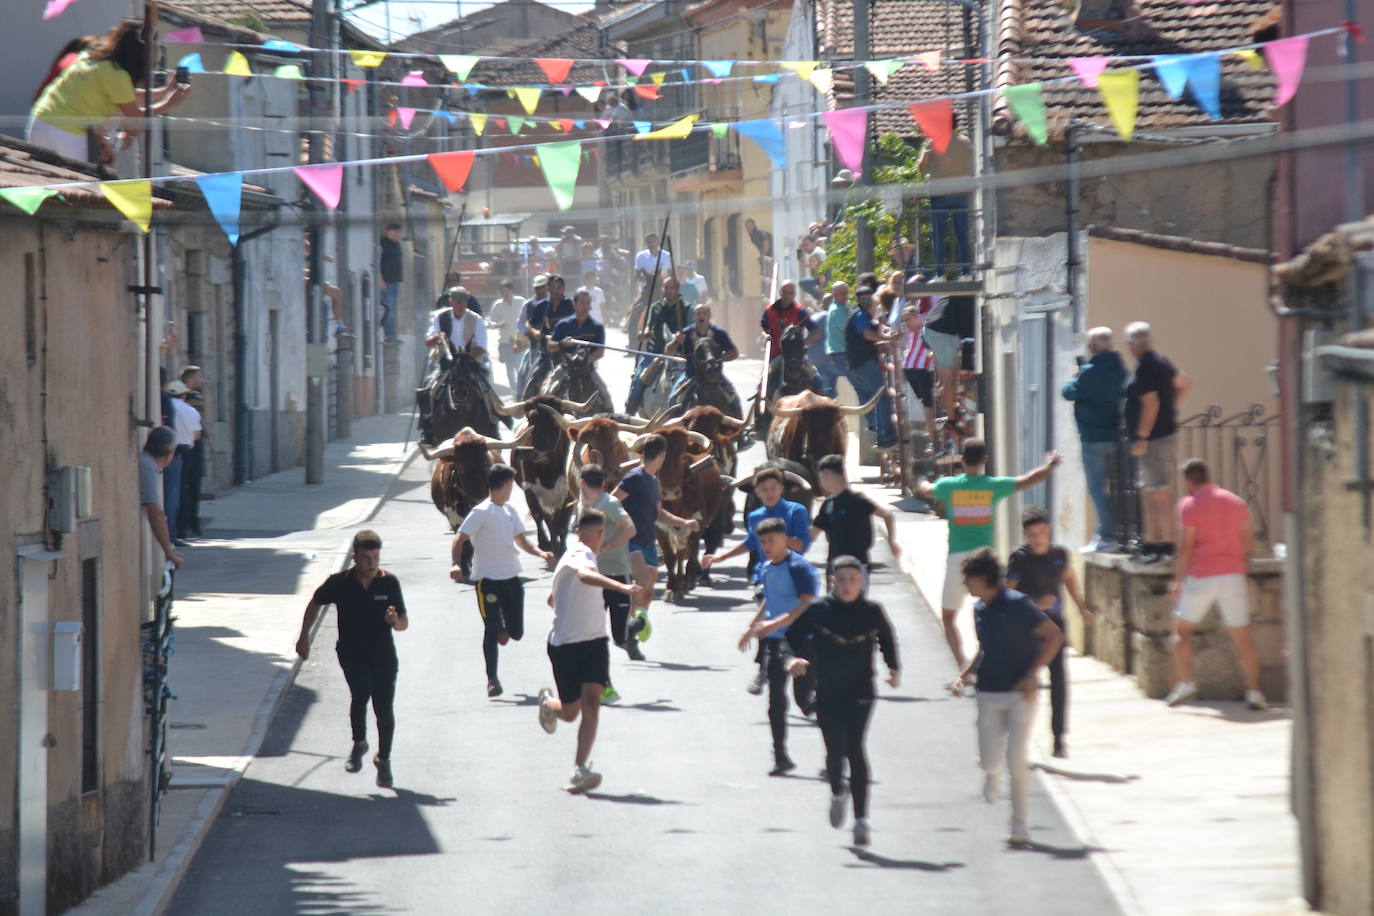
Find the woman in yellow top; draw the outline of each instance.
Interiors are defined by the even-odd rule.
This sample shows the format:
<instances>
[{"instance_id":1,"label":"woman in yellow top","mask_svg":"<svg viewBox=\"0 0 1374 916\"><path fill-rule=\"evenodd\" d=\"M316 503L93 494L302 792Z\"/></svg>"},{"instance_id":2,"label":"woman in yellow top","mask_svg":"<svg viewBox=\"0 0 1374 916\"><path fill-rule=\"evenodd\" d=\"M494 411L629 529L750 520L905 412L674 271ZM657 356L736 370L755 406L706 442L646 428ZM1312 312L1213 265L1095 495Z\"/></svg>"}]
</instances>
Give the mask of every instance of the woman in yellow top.
<instances>
[{"instance_id":1,"label":"woman in yellow top","mask_svg":"<svg viewBox=\"0 0 1374 916\"><path fill-rule=\"evenodd\" d=\"M100 127L116 117L142 118L144 114L134 87L147 80L148 52L141 33L141 22L126 19L109 31L62 71L43 91L32 108L28 132L28 142L49 148L71 159L88 160L87 130ZM145 91L152 105L151 114L158 114L180 103L189 91L189 85L177 84ZM126 137L136 135L142 128L125 128Z\"/></svg>"}]
</instances>

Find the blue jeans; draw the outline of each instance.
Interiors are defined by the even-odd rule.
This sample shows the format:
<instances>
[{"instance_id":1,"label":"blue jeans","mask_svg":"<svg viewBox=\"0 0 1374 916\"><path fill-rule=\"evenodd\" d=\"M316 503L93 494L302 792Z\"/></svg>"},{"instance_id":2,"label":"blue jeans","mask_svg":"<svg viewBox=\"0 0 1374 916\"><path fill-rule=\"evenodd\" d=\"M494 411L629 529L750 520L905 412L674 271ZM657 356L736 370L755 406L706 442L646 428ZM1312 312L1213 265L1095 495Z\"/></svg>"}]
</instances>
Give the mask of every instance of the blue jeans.
<instances>
[{"instance_id":1,"label":"blue jeans","mask_svg":"<svg viewBox=\"0 0 1374 916\"><path fill-rule=\"evenodd\" d=\"M819 303L823 295L820 278L811 277L798 280L798 286Z\"/></svg>"},{"instance_id":2,"label":"blue jeans","mask_svg":"<svg viewBox=\"0 0 1374 916\"><path fill-rule=\"evenodd\" d=\"M178 538L176 523L180 507L182 480L183 460L180 455L175 455L172 460L163 470L163 507L170 539L174 541Z\"/></svg>"},{"instance_id":3,"label":"blue jeans","mask_svg":"<svg viewBox=\"0 0 1374 916\"><path fill-rule=\"evenodd\" d=\"M635 364L634 373L628 395L630 401L632 402L643 395L645 386L640 377L643 372L653 361L652 357L644 356L640 356Z\"/></svg>"},{"instance_id":4,"label":"blue jeans","mask_svg":"<svg viewBox=\"0 0 1374 916\"><path fill-rule=\"evenodd\" d=\"M937 277L945 273L948 232L953 231L956 254L954 265L967 268L971 267L968 232L969 222L968 216L969 198L966 194L934 196L930 198L932 225L932 237L934 249L933 263Z\"/></svg>"},{"instance_id":5,"label":"blue jeans","mask_svg":"<svg viewBox=\"0 0 1374 916\"><path fill-rule=\"evenodd\" d=\"M1112 502L1108 490L1108 484L1117 446L1116 442L1093 442L1083 441L1081 445L1083 465L1087 488L1097 515L1097 536L1104 540L1115 540L1115 533Z\"/></svg>"},{"instance_id":6,"label":"blue jeans","mask_svg":"<svg viewBox=\"0 0 1374 916\"><path fill-rule=\"evenodd\" d=\"M396 336L395 327L395 320L400 282L388 282L385 287L379 293L379 303L383 309L380 319L384 340L394 340Z\"/></svg>"},{"instance_id":7,"label":"blue jeans","mask_svg":"<svg viewBox=\"0 0 1374 916\"><path fill-rule=\"evenodd\" d=\"M832 398L837 396L837 381L848 374L847 356L843 353L832 353L818 359L815 364L822 387L824 395Z\"/></svg>"},{"instance_id":8,"label":"blue jeans","mask_svg":"<svg viewBox=\"0 0 1374 916\"><path fill-rule=\"evenodd\" d=\"M885 378L877 361L871 360L856 367L851 367L846 375L855 389L860 404L866 403L881 390L885 391L875 408L865 416L869 428L875 431L878 442L884 444L893 442L896 438L892 420L893 407L891 397L885 390Z\"/></svg>"}]
</instances>

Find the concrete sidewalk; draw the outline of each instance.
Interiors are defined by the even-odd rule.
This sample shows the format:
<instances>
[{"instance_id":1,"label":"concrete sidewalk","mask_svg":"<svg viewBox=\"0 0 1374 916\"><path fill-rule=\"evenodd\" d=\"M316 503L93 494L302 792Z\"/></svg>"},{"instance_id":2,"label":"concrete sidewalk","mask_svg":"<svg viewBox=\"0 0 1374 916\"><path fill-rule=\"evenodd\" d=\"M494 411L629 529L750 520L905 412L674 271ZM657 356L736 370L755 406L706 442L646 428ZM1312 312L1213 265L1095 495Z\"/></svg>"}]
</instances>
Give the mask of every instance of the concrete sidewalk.
<instances>
[{"instance_id":1,"label":"concrete sidewalk","mask_svg":"<svg viewBox=\"0 0 1374 916\"><path fill-rule=\"evenodd\" d=\"M403 451L409 415L387 415L354 421L351 438L326 445L324 485L306 486L302 467L267 476L201 505L206 535L182 550L186 563L176 578L174 645L168 683L176 698L171 705L168 741L173 760L172 786L162 801L155 860L96 893L71 913L155 914L161 912L228 794L258 750L278 704L300 665L293 651L306 601L316 584L343 566L353 531L368 521L411 456L417 455L413 442Z\"/></svg>"},{"instance_id":2,"label":"concrete sidewalk","mask_svg":"<svg viewBox=\"0 0 1374 916\"><path fill-rule=\"evenodd\" d=\"M1310 913L1301 897L1296 824L1289 811L1290 709L1252 712L1239 702L1194 703L1174 709L1144 697L1131 680L1094 659L1070 649L1069 760L1052 759L1047 690L1037 719L1033 759L1042 781L1086 847L1097 850L1092 857L1127 913L1167 916L1233 914L1251 916ZM947 550L947 524L896 490L878 485L872 468L850 467L856 489L897 511L897 530L903 553L902 565L937 622ZM970 599L958 617L966 653L977 651Z\"/></svg>"}]
</instances>

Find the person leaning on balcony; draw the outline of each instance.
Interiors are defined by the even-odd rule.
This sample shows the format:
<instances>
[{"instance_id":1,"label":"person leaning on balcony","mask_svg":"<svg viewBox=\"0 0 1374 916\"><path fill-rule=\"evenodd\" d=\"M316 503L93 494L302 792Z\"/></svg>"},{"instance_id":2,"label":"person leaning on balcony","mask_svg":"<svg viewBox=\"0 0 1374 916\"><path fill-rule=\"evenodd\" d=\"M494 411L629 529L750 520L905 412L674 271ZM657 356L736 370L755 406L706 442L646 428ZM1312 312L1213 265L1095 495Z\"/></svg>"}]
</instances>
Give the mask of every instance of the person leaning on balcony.
<instances>
[{"instance_id":1,"label":"person leaning on balcony","mask_svg":"<svg viewBox=\"0 0 1374 916\"><path fill-rule=\"evenodd\" d=\"M173 545L163 507L163 487L162 471L175 458L176 442L176 433L171 427L163 425L151 430L139 456L139 483L140 501L155 539L161 548L167 561L179 570L183 564L183 558Z\"/></svg>"},{"instance_id":2,"label":"person leaning on balcony","mask_svg":"<svg viewBox=\"0 0 1374 916\"><path fill-rule=\"evenodd\" d=\"M934 276L938 279L945 275L947 263L946 256L947 243L952 231L955 250L954 266L961 273L973 273L969 247L969 195L965 193L950 194L932 195L929 199L931 208ZM957 114L954 123L956 130L944 152L939 154L928 144L918 163L918 170L932 180L965 179L973 176L975 157L973 144L963 129Z\"/></svg>"},{"instance_id":3,"label":"person leaning on balcony","mask_svg":"<svg viewBox=\"0 0 1374 916\"><path fill-rule=\"evenodd\" d=\"M1074 403L1074 413L1080 440L1085 481L1097 515L1097 532L1082 552L1115 552L1121 550L1115 536L1113 505L1108 489L1111 472L1115 465L1118 431L1127 374L1123 360L1113 345L1113 332L1108 327L1096 327L1088 331L1089 358L1080 368L1078 375L1063 385L1062 397Z\"/></svg>"},{"instance_id":4,"label":"person leaning on balcony","mask_svg":"<svg viewBox=\"0 0 1374 916\"><path fill-rule=\"evenodd\" d=\"M1132 438L1130 452L1138 461L1137 487L1140 491L1144 529L1139 561L1154 564L1174 554L1174 520L1172 510L1172 486L1177 466L1176 451L1177 403L1188 391L1192 381L1155 349L1150 324L1136 321L1126 327L1127 345L1138 364L1126 388L1125 418L1126 434Z\"/></svg>"},{"instance_id":5,"label":"person leaning on balcony","mask_svg":"<svg viewBox=\"0 0 1374 916\"><path fill-rule=\"evenodd\" d=\"M1245 701L1252 710L1267 710L1267 703L1259 687L1259 660L1250 625L1248 602L1247 557L1253 546L1250 517L1245 500L1213 483L1208 465L1202 459L1191 459L1182 467L1188 496L1179 502L1178 513L1181 532L1176 575L1170 585L1170 595L1176 602L1173 656L1177 681L1165 700L1172 707L1198 696L1193 680L1192 635L1215 604L1234 644L1245 687Z\"/></svg>"}]
</instances>

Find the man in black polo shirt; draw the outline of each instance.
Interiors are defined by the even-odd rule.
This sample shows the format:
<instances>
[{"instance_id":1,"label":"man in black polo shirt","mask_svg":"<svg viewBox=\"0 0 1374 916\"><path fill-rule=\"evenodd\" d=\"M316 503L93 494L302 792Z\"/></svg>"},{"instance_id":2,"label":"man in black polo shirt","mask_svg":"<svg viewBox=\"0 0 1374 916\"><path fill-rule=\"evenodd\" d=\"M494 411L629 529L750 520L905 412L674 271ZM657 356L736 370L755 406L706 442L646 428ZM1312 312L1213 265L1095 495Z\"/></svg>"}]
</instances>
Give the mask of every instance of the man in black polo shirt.
<instances>
[{"instance_id":1,"label":"man in black polo shirt","mask_svg":"<svg viewBox=\"0 0 1374 916\"><path fill-rule=\"evenodd\" d=\"M1127 436L1132 438L1130 454L1137 459L1138 471L1137 486L1140 492L1144 531L1139 560L1145 563L1158 562L1174 555L1175 518L1172 488L1178 473L1176 438L1177 424L1177 403L1188 391L1191 380L1155 349L1150 324L1138 321L1127 326L1126 335L1130 352L1137 362L1135 370L1126 387L1125 426Z\"/></svg>"},{"instance_id":2,"label":"man in black polo shirt","mask_svg":"<svg viewBox=\"0 0 1374 916\"><path fill-rule=\"evenodd\" d=\"M1004 586L1002 566L990 549L984 547L962 562L965 588L978 599L975 609L975 624L980 650L971 663L950 681L950 691L961 696L966 681L977 675L977 726L981 769L985 772L984 798L990 805L998 800L1004 758L1010 773L1012 808L1010 843L1017 847L1030 843L1028 823L1029 741L1038 702L1040 672L1057 653L1064 639L1059 629L1028 597Z\"/></svg>"},{"instance_id":3,"label":"man in black polo shirt","mask_svg":"<svg viewBox=\"0 0 1374 916\"><path fill-rule=\"evenodd\" d=\"M812 524L813 542L823 531L827 538L827 571L836 558L848 555L859 559L864 567L866 576L870 561L869 555L873 542L872 519L875 515L883 520L890 549L895 560L901 557L901 548L896 536L895 517L890 509L876 504L865 496L849 489L843 455L827 455L818 464L819 485L826 496Z\"/></svg>"},{"instance_id":4,"label":"man in black polo shirt","mask_svg":"<svg viewBox=\"0 0 1374 916\"><path fill-rule=\"evenodd\" d=\"M564 295L565 285L563 278L555 274L547 277L548 295L528 305L527 336L531 342L531 352L537 354L528 380L520 397L527 399L539 393L543 383L552 366L547 344L553 330L561 319L574 316L573 301Z\"/></svg>"},{"instance_id":5,"label":"man in black polo shirt","mask_svg":"<svg viewBox=\"0 0 1374 916\"><path fill-rule=\"evenodd\" d=\"M377 785L388 788L393 785L390 757L395 722L392 710L398 665L392 632L408 628L408 618L399 580L379 567L380 535L366 529L355 534L352 547L353 564L348 570L331 575L316 591L307 606L296 651L303 660L309 656L311 630L323 606L333 604L338 612L338 632L337 655L351 694L350 717L353 745L345 766L347 772L358 772L368 748L366 737L366 710L370 700L378 728Z\"/></svg>"}]
</instances>

